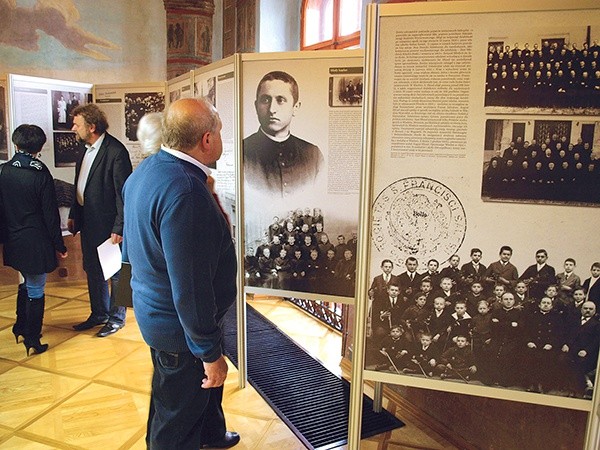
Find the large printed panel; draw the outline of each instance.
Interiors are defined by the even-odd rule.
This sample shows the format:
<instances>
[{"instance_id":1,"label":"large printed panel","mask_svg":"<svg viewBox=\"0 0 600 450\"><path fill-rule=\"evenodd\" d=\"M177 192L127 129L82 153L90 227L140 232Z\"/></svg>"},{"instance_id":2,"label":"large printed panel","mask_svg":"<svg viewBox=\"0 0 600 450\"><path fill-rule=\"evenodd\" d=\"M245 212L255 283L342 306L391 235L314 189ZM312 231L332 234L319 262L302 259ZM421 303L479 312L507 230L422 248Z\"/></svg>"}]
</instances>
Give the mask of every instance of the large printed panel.
<instances>
[{"instance_id":1,"label":"large printed panel","mask_svg":"<svg viewBox=\"0 0 600 450\"><path fill-rule=\"evenodd\" d=\"M596 166L600 155L600 72L597 68L600 33L600 14L589 3L579 2L568 11L537 10L500 12L468 10L474 6L442 7L444 13L411 13L416 6L380 8L374 99L374 159L369 271L370 283L365 375L370 379L426 388L586 410L591 410L600 341L600 281L600 245L597 239L599 185Z\"/></svg>"},{"instance_id":2,"label":"large printed panel","mask_svg":"<svg viewBox=\"0 0 600 450\"><path fill-rule=\"evenodd\" d=\"M107 116L110 127L108 132L121 141L129 151L132 164L135 169L145 156L137 139L137 130L139 122L145 114L153 112L162 112L165 107L165 82L134 85L95 85L95 101Z\"/></svg>"},{"instance_id":3,"label":"large printed panel","mask_svg":"<svg viewBox=\"0 0 600 450\"><path fill-rule=\"evenodd\" d=\"M49 169L54 178L61 220L61 226L65 234L67 229L66 223L69 211L74 199L74 187L73 183L75 162L80 155L80 149L76 141L74 132L71 131L72 123L71 111L77 106L91 101L92 84L17 75L9 75L10 132L22 124L33 124L42 128L46 135L47 141L39 157ZM7 154L9 158L14 154L7 145ZM1 134L6 134L4 128ZM9 132L7 139L11 138Z\"/></svg>"},{"instance_id":4,"label":"large printed panel","mask_svg":"<svg viewBox=\"0 0 600 450\"><path fill-rule=\"evenodd\" d=\"M188 72L170 80L167 82L168 102L169 104L179 99L184 98L191 98L194 94L192 89L192 85L191 72Z\"/></svg>"},{"instance_id":5,"label":"large printed panel","mask_svg":"<svg viewBox=\"0 0 600 450\"><path fill-rule=\"evenodd\" d=\"M358 197L360 166L362 84L362 54L331 56L321 56L311 52L311 57L286 54L274 60L268 56L242 61L242 84L245 233L245 266L247 291L320 300L330 297L346 302L353 302L356 264Z\"/></svg>"}]
</instances>

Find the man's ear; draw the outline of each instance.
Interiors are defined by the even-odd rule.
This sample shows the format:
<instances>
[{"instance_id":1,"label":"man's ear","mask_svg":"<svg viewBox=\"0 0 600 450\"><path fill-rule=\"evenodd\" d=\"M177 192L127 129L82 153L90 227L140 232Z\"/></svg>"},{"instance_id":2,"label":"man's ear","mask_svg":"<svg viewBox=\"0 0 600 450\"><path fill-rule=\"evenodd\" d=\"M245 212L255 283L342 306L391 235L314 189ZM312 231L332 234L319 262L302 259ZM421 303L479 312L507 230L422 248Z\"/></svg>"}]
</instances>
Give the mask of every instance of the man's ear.
<instances>
[{"instance_id":1,"label":"man's ear","mask_svg":"<svg viewBox=\"0 0 600 450\"><path fill-rule=\"evenodd\" d=\"M210 150L211 139L212 139L210 131L204 133L201 139L201 146L204 151Z\"/></svg>"},{"instance_id":2,"label":"man's ear","mask_svg":"<svg viewBox=\"0 0 600 450\"><path fill-rule=\"evenodd\" d=\"M301 102L299 100L293 107L292 116L295 116L296 114L296 113L301 106Z\"/></svg>"}]
</instances>

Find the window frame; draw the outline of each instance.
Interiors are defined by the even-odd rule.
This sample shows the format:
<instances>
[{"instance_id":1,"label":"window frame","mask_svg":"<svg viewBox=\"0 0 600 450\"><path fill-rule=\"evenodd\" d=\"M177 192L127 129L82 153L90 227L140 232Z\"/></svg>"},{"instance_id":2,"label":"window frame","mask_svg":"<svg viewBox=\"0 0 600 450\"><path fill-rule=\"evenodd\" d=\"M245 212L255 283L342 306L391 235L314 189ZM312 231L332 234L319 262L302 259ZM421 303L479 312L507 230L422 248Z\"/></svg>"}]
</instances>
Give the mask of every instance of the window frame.
<instances>
[{"instance_id":1,"label":"window frame","mask_svg":"<svg viewBox=\"0 0 600 450\"><path fill-rule=\"evenodd\" d=\"M302 0L301 13L300 48L302 50L319 50L342 49L350 47L358 47L360 44L361 29L347 36L339 36L340 24L340 0L333 0L333 16L332 39L327 40L306 46L305 44L304 46L305 38L306 11L309 0Z\"/></svg>"}]
</instances>

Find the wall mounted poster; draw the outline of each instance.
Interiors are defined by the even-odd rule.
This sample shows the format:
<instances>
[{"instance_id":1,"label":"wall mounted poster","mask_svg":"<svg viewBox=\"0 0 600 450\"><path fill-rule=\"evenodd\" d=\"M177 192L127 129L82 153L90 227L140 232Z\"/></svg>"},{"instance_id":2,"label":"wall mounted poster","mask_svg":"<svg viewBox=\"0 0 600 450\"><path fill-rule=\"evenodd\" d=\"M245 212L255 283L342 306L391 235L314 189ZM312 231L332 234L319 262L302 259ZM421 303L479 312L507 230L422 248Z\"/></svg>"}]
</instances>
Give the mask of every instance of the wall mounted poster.
<instances>
[{"instance_id":1,"label":"wall mounted poster","mask_svg":"<svg viewBox=\"0 0 600 450\"><path fill-rule=\"evenodd\" d=\"M184 98L189 98L195 96L192 87L192 72L187 72L175 78L173 78L167 81L167 99L169 104L179 99Z\"/></svg>"},{"instance_id":2,"label":"wall mounted poster","mask_svg":"<svg viewBox=\"0 0 600 450\"><path fill-rule=\"evenodd\" d=\"M270 55L242 55L242 115L246 287L247 292L322 300L332 297L346 303L353 303L355 280L360 166L362 83L362 52L324 53Z\"/></svg>"},{"instance_id":3,"label":"wall mounted poster","mask_svg":"<svg viewBox=\"0 0 600 450\"><path fill-rule=\"evenodd\" d=\"M67 221L69 210L75 199L73 182L75 163L80 156L81 149L75 138L75 133L71 131L72 123L71 111L77 106L88 103L92 100L92 84L10 74L8 78L8 97L10 109L7 118L9 123L7 141L15 128L22 124L34 124L40 126L45 132L47 140L39 157L49 169L55 180L56 191L63 232L67 232ZM14 150L11 143L7 148L9 160L13 155Z\"/></svg>"},{"instance_id":4,"label":"wall mounted poster","mask_svg":"<svg viewBox=\"0 0 600 450\"><path fill-rule=\"evenodd\" d=\"M590 2L571 2L568 7L554 2L518 10L466 3L431 5L385 5L379 9L373 97L373 172L370 226L369 293L365 374L368 379L426 388L586 410L592 409L600 338L600 243L597 238L599 222L600 174L600 11Z\"/></svg>"},{"instance_id":5,"label":"wall mounted poster","mask_svg":"<svg viewBox=\"0 0 600 450\"><path fill-rule=\"evenodd\" d=\"M110 127L109 132L123 143L129 152L132 164L134 168L140 163L144 156L137 138L137 130L139 122L146 113L161 112L165 109L165 95L166 85L163 81L158 83L99 85L95 85L95 101L107 116Z\"/></svg>"}]
</instances>

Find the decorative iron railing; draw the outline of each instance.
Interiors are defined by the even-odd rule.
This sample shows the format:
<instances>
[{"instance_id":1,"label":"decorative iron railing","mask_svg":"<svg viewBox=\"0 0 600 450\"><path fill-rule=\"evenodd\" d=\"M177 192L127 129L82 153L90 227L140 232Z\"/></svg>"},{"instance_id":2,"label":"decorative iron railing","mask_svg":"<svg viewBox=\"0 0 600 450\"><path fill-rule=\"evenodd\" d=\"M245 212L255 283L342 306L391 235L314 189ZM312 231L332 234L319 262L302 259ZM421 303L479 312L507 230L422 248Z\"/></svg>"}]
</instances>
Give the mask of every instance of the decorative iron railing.
<instances>
[{"instance_id":1,"label":"decorative iron railing","mask_svg":"<svg viewBox=\"0 0 600 450\"><path fill-rule=\"evenodd\" d=\"M308 300L296 298L287 298L287 300L294 304L303 310L307 312L325 324L336 330L341 332L343 331L342 308L342 304L340 303Z\"/></svg>"}]
</instances>

